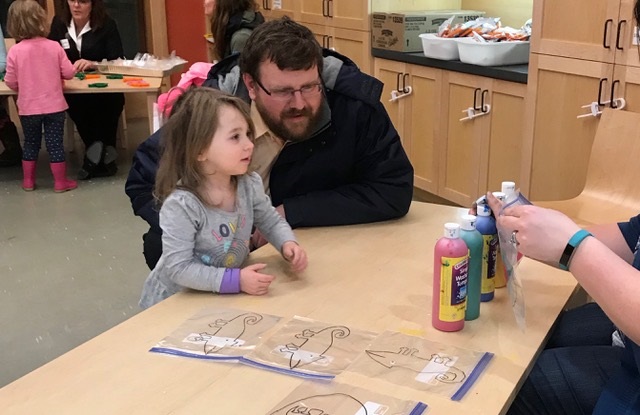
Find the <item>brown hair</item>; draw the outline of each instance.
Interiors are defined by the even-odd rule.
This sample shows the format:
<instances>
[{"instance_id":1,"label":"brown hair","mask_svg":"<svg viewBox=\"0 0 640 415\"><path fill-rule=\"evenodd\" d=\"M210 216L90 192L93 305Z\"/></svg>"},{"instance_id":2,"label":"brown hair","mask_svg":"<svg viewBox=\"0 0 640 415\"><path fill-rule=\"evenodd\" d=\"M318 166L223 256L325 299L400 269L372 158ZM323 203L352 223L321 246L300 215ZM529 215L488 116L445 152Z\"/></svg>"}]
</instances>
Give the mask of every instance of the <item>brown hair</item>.
<instances>
[{"instance_id":1,"label":"brown hair","mask_svg":"<svg viewBox=\"0 0 640 415\"><path fill-rule=\"evenodd\" d=\"M7 23L7 31L17 42L25 39L29 39L37 37L46 37L48 32L46 11L40 5L37 1L31 0L17 0L12 3L8 10Z\"/></svg>"},{"instance_id":2,"label":"brown hair","mask_svg":"<svg viewBox=\"0 0 640 415\"><path fill-rule=\"evenodd\" d=\"M279 19L266 22L254 29L247 42L240 56L239 63L241 72L249 74L254 80L259 80L259 66L261 62L268 60L276 64L280 70L307 70L316 66L320 75L322 73L323 61L322 50L311 30L285 16Z\"/></svg>"},{"instance_id":3,"label":"brown hair","mask_svg":"<svg viewBox=\"0 0 640 415\"><path fill-rule=\"evenodd\" d=\"M229 46L226 40L226 32L230 17L248 11L257 11L257 6L254 0L216 0L215 8L210 20L210 29L215 40L214 50L217 60L223 59L226 51Z\"/></svg>"},{"instance_id":4,"label":"brown hair","mask_svg":"<svg viewBox=\"0 0 640 415\"><path fill-rule=\"evenodd\" d=\"M108 15L106 8L104 4L103 0L91 0L91 10L89 18L91 28L94 30L102 27L107 19ZM61 0L59 4L61 5L60 17L63 22L68 26L71 22L72 18L72 14L67 0Z\"/></svg>"},{"instance_id":5,"label":"brown hair","mask_svg":"<svg viewBox=\"0 0 640 415\"><path fill-rule=\"evenodd\" d=\"M249 127L250 137L255 137L255 128L250 116L250 110L248 104L238 98L226 94L216 89L205 87L194 87L182 94L174 106L170 118L163 127L162 134L162 140L163 150L156 177L155 195L161 204L175 189L188 190L197 196L205 204L207 200L200 191L205 181L205 177L199 168L198 156L210 145L212 138L223 120L218 119L221 107L228 106L235 108L243 115Z\"/></svg>"}]
</instances>

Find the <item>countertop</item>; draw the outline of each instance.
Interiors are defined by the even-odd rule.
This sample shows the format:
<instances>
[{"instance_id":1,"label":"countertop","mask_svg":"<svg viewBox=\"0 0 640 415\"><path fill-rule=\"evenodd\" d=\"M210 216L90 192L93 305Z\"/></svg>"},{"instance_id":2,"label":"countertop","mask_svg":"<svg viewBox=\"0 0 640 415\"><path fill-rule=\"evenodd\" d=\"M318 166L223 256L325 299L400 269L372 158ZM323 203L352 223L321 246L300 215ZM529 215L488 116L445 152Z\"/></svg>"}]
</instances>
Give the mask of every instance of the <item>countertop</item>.
<instances>
[{"instance_id":1,"label":"countertop","mask_svg":"<svg viewBox=\"0 0 640 415\"><path fill-rule=\"evenodd\" d=\"M442 69L508 81L526 84L528 75L528 64L488 67L463 63L459 61L450 61L428 58L421 52L410 53L393 51L382 49L372 48L372 56L385 59L403 62Z\"/></svg>"}]
</instances>

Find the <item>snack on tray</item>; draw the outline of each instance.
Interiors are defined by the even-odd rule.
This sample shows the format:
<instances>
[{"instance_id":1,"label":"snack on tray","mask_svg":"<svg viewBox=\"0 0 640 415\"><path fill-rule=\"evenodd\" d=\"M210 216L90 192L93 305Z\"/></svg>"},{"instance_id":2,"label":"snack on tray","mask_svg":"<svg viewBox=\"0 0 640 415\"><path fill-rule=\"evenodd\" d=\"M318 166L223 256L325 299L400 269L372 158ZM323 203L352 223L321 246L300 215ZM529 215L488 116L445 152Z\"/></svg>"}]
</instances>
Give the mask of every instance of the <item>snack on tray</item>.
<instances>
[{"instance_id":1,"label":"snack on tray","mask_svg":"<svg viewBox=\"0 0 640 415\"><path fill-rule=\"evenodd\" d=\"M451 25L453 18L447 19L439 28L438 33L438 37L449 38L472 37L478 41L500 42L507 41L525 41L529 40L531 33L531 19L520 29L516 29L509 27L501 27L500 18L482 17L477 19L460 24Z\"/></svg>"}]
</instances>

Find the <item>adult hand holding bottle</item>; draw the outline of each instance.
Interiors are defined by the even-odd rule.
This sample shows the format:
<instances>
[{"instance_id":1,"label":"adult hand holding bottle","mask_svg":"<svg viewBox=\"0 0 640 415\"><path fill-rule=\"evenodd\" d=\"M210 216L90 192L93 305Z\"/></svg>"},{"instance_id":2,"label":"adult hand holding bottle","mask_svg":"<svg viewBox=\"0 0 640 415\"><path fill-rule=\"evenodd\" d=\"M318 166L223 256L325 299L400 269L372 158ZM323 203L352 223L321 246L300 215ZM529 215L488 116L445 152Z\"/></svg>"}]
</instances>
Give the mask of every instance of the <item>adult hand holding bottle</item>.
<instances>
[{"instance_id":1,"label":"adult hand holding bottle","mask_svg":"<svg viewBox=\"0 0 640 415\"><path fill-rule=\"evenodd\" d=\"M490 193L487 193L487 201L493 212L496 212L497 226L507 234L515 235L515 239L518 244L518 251L531 258L553 265L557 267L562 254L569 240L581 228L562 212L531 205L519 205L502 209L502 203Z\"/></svg>"}]
</instances>

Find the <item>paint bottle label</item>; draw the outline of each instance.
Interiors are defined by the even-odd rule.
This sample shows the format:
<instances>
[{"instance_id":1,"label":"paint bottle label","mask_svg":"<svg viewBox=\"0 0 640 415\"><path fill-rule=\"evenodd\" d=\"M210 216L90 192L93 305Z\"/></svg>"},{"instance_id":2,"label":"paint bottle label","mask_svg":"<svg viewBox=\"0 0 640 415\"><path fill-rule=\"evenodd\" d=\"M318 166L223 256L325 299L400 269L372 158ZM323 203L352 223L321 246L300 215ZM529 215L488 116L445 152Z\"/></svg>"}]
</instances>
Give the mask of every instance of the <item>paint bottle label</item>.
<instances>
[{"instance_id":1,"label":"paint bottle label","mask_svg":"<svg viewBox=\"0 0 640 415\"><path fill-rule=\"evenodd\" d=\"M445 322L457 322L464 319L465 313L467 292L468 270L468 255L461 257L442 257L440 279L440 296L439 319Z\"/></svg>"},{"instance_id":2,"label":"paint bottle label","mask_svg":"<svg viewBox=\"0 0 640 415\"><path fill-rule=\"evenodd\" d=\"M483 235L483 262L488 265L483 266L482 284L481 293L484 294L488 294L494 292L495 288L495 283L494 279L496 271L498 240L497 235Z\"/></svg>"}]
</instances>

